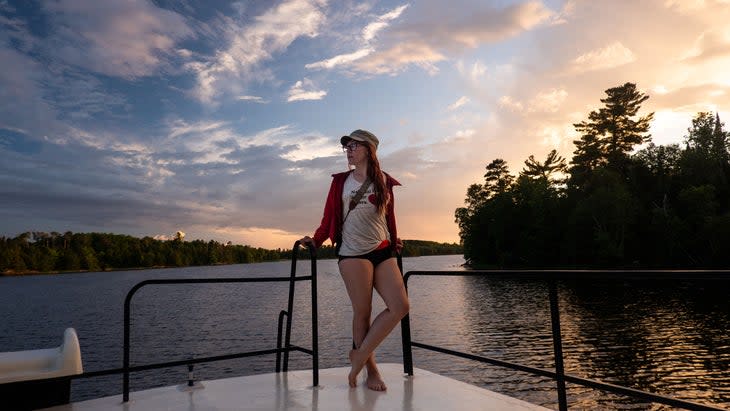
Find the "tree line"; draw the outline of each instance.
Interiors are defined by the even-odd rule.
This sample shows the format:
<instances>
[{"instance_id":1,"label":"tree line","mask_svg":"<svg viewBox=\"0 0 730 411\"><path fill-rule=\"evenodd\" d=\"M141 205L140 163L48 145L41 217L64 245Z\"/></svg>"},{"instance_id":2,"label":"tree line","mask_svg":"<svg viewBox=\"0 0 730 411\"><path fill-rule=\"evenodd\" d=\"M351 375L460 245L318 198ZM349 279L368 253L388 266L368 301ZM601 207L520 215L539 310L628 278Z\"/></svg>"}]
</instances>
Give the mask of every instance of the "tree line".
<instances>
[{"instance_id":1,"label":"tree line","mask_svg":"<svg viewBox=\"0 0 730 411\"><path fill-rule=\"evenodd\" d=\"M648 130L654 114L639 115L640 106L650 97L631 83L607 89L602 107L589 113L588 118L573 125L581 138L574 141L575 150L569 162L553 149L542 162L530 155L521 171L514 177L503 159L496 159L487 164L483 182L470 185L467 190L464 207L457 208L455 214L466 261L474 267L533 268L726 268L730 262L730 137L717 113L698 112L688 128L682 144L654 145Z\"/></svg>"},{"instance_id":2,"label":"tree line","mask_svg":"<svg viewBox=\"0 0 730 411\"><path fill-rule=\"evenodd\" d=\"M140 268L197 266L223 264L235 264L274 261L291 258L292 249L268 249L203 240L185 241L180 237L170 240L161 240L148 237L138 238L127 235L104 233L90 233L26 232L12 238L0 237L0 275L20 274L32 272L87 271L103 271L119 269ZM407 240L408 247L403 251L403 256L446 254L461 254L463 248L457 244L443 244L427 241ZM317 250L317 258L335 258L334 247L324 246ZM309 258L309 253L302 248L299 252L300 258Z\"/></svg>"}]
</instances>

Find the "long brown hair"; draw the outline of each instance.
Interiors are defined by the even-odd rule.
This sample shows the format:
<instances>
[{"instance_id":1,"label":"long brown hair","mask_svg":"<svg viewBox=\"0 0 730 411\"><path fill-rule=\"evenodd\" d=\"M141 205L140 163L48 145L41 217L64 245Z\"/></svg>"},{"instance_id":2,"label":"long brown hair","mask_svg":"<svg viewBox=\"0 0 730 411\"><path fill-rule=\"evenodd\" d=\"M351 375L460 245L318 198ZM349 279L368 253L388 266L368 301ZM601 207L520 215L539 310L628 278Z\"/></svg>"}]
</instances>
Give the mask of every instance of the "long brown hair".
<instances>
[{"instance_id":1,"label":"long brown hair","mask_svg":"<svg viewBox=\"0 0 730 411\"><path fill-rule=\"evenodd\" d=\"M368 151L368 167L367 172L368 178L374 183L375 201L375 205L378 211L381 215L385 215L387 208L388 201L390 200L384 175L381 170L375 147L368 143L360 143L367 147Z\"/></svg>"}]
</instances>

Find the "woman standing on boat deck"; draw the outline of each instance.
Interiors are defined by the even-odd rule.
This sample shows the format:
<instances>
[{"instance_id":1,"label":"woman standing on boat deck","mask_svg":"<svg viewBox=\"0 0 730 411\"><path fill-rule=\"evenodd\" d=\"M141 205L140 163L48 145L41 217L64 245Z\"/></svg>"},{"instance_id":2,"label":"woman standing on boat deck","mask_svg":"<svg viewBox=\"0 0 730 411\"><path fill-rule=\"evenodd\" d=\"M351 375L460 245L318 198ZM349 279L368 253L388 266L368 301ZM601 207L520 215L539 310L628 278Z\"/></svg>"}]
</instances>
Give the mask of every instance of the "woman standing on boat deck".
<instances>
[{"instance_id":1,"label":"woman standing on boat deck","mask_svg":"<svg viewBox=\"0 0 730 411\"><path fill-rule=\"evenodd\" d=\"M350 135L342 137L340 141L348 160L348 166L355 166L349 171L334 175L325 205L323 218L312 239L307 235L299 241L304 244L308 243L318 247L329 237L335 245L339 260L339 268L353 308L353 349L348 353L352 367L348 377L349 386L356 387L358 374L365 367L367 371L366 385L372 390L385 391L386 386L380 375L375 361L374 350L409 311L409 303L402 277L394 256L403 246L397 235L392 187L401 184L387 174L381 171L376 152L379 142L376 136L366 130L355 130ZM382 298L386 307L371 323L372 297L374 288Z\"/></svg>"}]
</instances>

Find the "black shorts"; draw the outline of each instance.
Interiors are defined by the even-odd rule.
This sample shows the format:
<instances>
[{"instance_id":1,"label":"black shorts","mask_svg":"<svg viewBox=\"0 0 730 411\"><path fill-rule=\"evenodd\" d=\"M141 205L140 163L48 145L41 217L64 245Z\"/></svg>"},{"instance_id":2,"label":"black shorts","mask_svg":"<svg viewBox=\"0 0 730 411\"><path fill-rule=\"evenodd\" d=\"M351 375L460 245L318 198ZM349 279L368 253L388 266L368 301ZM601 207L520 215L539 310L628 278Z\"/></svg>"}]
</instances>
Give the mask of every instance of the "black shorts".
<instances>
[{"instance_id":1,"label":"black shorts","mask_svg":"<svg viewBox=\"0 0 730 411\"><path fill-rule=\"evenodd\" d=\"M382 249L378 249L362 255L356 256L339 256L339 261L346 259L365 259L369 261L373 264L373 267L377 267L381 263L395 256L390 246L389 246Z\"/></svg>"}]
</instances>

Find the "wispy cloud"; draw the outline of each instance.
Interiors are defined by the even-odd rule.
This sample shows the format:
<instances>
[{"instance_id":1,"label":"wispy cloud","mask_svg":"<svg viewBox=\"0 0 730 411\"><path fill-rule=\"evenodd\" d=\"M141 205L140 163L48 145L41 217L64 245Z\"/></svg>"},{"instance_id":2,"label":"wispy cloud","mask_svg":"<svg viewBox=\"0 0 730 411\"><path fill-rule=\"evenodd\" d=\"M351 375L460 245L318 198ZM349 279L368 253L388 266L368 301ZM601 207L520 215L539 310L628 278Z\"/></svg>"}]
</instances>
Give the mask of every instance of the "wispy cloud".
<instances>
[{"instance_id":1,"label":"wispy cloud","mask_svg":"<svg viewBox=\"0 0 730 411\"><path fill-rule=\"evenodd\" d=\"M327 92L323 90L318 90L315 84L310 80L306 78L297 82L289 89L287 102L310 100L320 100L326 96Z\"/></svg>"},{"instance_id":2,"label":"wispy cloud","mask_svg":"<svg viewBox=\"0 0 730 411\"><path fill-rule=\"evenodd\" d=\"M537 112L550 113L558 112L568 96L567 90L562 89L553 89L546 91L542 91L533 96L527 103L521 102L509 96L503 96L498 100L501 106L512 111L518 112L524 115Z\"/></svg>"},{"instance_id":3,"label":"wispy cloud","mask_svg":"<svg viewBox=\"0 0 730 411\"><path fill-rule=\"evenodd\" d=\"M682 60L693 62L701 62L720 57L730 58L730 29L724 28L714 28L704 32L697 38L693 47L686 53L687 57Z\"/></svg>"},{"instance_id":4,"label":"wispy cloud","mask_svg":"<svg viewBox=\"0 0 730 411\"><path fill-rule=\"evenodd\" d=\"M338 55L318 62L311 63L304 65L308 69L332 69L339 66L347 66L369 55L375 51L374 47L370 45L376 37L377 33L389 26L390 22L398 18L410 5L406 4L398 7L382 15L376 17L375 20L366 25L360 33L360 38L355 41L361 46L358 50L351 52Z\"/></svg>"},{"instance_id":5,"label":"wispy cloud","mask_svg":"<svg viewBox=\"0 0 730 411\"><path fill-rule=\"evenodd\" d=\"M624 46L621 42L617 41L606 46L580 55L573 60L571 70L574 72L584 72L596 70L608 69L634 62L636 58L635 54L628 48Z\"/></svg>"},{"instance_id":6,"label":"wispy cloud","mask_svg":"<svg viewBox=\"0 0 730 411\"><path fill-rule=\"evenodd\" d=\"M265 104L269 102L268 101L259 96L256 96L245 95L237 97L238 100L245 101L250 101L261 104Z\"/></svg>"},{"instance_id":7,"label":"wispy cloud","mask_svg":"<svg viewBox=\"0 0 730 411\"><path fill-rule=\"evenodd\" d=\"M477 61L471 64L468 64L463 61L459 60L455 65L457 72L471 84L477 84L483 81L484 77L487 72L487 68L485 64L481 61Z\"/></svg>"},{"instance_id":8,"label":"wispy cloud","mask_svg":"<svg viewBox=\"0 0 730 411\"><path fill-rule=\"evenodd\" d=\"M302 36L313 37L317 35L320 27L326 18L322 9L323 1L317 0L290 0L279 4L255 18L252 23L243 23L239 20L227 19L228 47L217 51L210 61L191 63L186 67L197 75L197 84L193 92L195 97L205 103L211 103L222 94L229 92L237 94L244 90L247 82L256 77L256 70L265 62L273 59L275 55L285 50L293 41Z\"/></svg>"},{"instance_id":9,"label":"wispy cloud","mask_svg":"<svg viewBox=\"0 0 730 411\"><path fill-rule=\"evenodd\" d=\"M387 27L390 21L397 19L409 5L405 4L396 8L391 11L380 16L373 22L369 23L362 31L362 37L364 41L368 42L375 38L378 32Z\"/></svg>"},{"instance_id":10,"label":"wispy cloud","mask_svg":"<svg viewBox=\"0 0 730 411\"><path fill-rule=\"evenodd\" d=\"M337 66L348 65L372 53L374 49L369 47L368 48L364 48L351 53L339 55L328 59L313 63L306 64L304 68L311 69L331 69L337 67Z\"/></svg>"},{"instance_id":11,"label":"wispy cloud","mask_svg":"<svg viewBox=\"0 0 730 411\"><path fill-rule=\"evenodd\" d=\"M354 67L360 71L371 74L389 74L394 75L405 70L412 65L419 67L433 75L439 71L435 64L439 62L447 60L446 56L430 45L419 41L411 41L413 42L397 44L385 50L377 52L372 55L367 59L355 61Z\"/></svg>"},{"instance_id":12,"label":"wispy cloud","mask_svg":"<svg viewBox=\"0 0 730 411\"><path fill-rule=\"evenodd\" d=\"M463 96L458 99L458 100L451 104L447 107L447 110L452 111L456 110L470 102L470 100L467 96Z\"/></svg>"}]
</instances>

